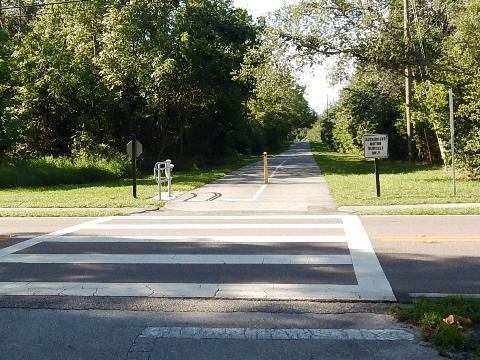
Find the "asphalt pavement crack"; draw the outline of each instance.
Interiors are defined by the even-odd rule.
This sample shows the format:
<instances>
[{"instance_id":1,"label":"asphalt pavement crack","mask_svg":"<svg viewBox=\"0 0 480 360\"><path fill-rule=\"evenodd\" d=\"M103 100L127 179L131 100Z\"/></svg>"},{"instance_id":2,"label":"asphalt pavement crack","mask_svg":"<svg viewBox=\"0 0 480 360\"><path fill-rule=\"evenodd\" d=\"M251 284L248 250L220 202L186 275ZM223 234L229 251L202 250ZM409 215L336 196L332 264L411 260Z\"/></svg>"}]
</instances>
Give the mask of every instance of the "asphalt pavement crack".
<instances>
[{"instance_id":1,"label":"asphalt pavement crack","mask_svg":"<svg viewBox=\"0 0 480 360\"><path fill-rule=\"evenodd\" d=\"M126 355L126 360L149 360L151 357L151 353L156 341L156 337L151 337L143 336L143 331L135 337L135 338Z\"/></svg>"},{"instance_id":2,"label":"asphalt pavement crack","mask_svg":"<svg viewBox=\"0 0 480 360\"><path fill-rule=\"evenodd\" d=\"M155 290L150 287L151 286L146 285L146 288L152 292L146 296L151 297L155 294Z\"/></svg>"}]
</instances>

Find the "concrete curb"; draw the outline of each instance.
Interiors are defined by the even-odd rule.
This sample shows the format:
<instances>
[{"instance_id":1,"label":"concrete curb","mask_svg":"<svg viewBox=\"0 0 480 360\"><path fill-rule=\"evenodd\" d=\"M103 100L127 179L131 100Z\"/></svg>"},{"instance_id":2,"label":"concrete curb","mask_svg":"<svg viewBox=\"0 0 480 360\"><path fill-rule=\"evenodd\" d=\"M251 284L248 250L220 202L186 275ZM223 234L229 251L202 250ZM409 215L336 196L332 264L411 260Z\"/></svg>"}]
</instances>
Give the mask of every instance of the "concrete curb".
<instances>
[{"instance_id":1,"label":"concrete curb","mask_svg":"<svg viewBox=\"0 0 480 360\"><path fill-rule=\"evenodd\" d=\"M160 209L158 206L154 206L150 208L0 208L0 212L43 212L47 213L50 212L54 213L59 212L66 212L64 213L73 212L84 212L86 213L98 211L99 212L106 211L114 211L125 212L126 214L130 214L141 213L151 211L156 211Z\"/></svg>"},{"instance_id":2,"label":"concrete curb","mask_svg":"<svg viewBox=\"0 0 480 360\"><path fill-rule=\"evenodd\" d=\"M343 206L338 208L338 211L348 212L363 211L377 211L400 210L425 209L453 209L476 208L480 208L480 203L451 203L449 204L427 204L405 205L390 205L356 206Z\"/></svg>"}]
</instances>

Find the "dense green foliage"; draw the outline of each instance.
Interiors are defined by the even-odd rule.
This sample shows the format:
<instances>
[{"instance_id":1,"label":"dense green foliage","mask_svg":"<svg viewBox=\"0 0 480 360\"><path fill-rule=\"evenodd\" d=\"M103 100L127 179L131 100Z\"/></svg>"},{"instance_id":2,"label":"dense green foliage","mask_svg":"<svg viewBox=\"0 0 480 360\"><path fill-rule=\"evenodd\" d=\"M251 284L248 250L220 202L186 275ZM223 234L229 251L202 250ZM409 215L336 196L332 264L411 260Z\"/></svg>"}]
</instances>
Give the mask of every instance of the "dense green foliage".
<instances>
[{"instance_id":1,"label":"dense green foliage","mask_svg":"<svg viewBox=\"0 0 480 360\"><path fill-rule=\"evenodd\" d=\"M46 156L90 157L107 158L111 153L124 152L125 146L134 133L144 146L144 165L150 169L152 162L170 157L178 166L221 161L238 153L280 146L294 137L297 127L308 125L315 120L304 98L304 90L287 70L270 66L271 61L267 52L253 63L248 60L262 45L264 28L253 21L245 10L235 8L230 0L130 0L126 1L98 0L60 4L47 0L32 6L23 2L21 19L15 1L3 1L2 20L0 31L0 160L12 162ZM266 68L269 72L268 80L257 75ZM267 89L273 85L280 91L272 93Z\"/></svg>"},{"instance_id":2,"label":"dense green foliage","mask_svg":"<svg viewBox=\"0 0 480 360\"><path fill-rule=\"evenodd\" d=\"M128 170L128 162L125 157L119 155L115 157L103 158L95 158L91 157L85 158L79 157L75 158L59 157L55 158L51 157L44 157L26 160L12 164L0 164L0 188L43 186L47 186L62 184L80 184L110 179L116 179L125 176Z\"/></svg>"},{"instance_id":3,"label":"dense green foliage","mask_svg":"<svg viewBox=\"0 0 480 360\"><path fill-rule=\"evenodd\" d=\"M359 153L363 151L363 135L375 133L389 134L389 152L391 157L395 159L403 159L406 155L406 144L403 138L402 97L399 79L394 73L386 72L379 73L373 69L367 69L355 73L350 81L349 86L342 91L339 100L330 110L328 119L325 115L319 118L323 140L334 150L349 153Z\"/></svg>"},{"instance_id":4,"label":"dense green foliage","mask_svg":"<svg viewBox=\"0 0 480 360\"><path fill-rule=\"evenodd\" d=\"M475 177L480 175L480 4L477 0L455 1L432 1L420 0L410 1L410 16L409 39L405 39L403 29L403 0L382 1L317 0L313 1L301 1L297 4L286 7L278 13L275 21L276 33L287 53L293 47L303 60L323 61L332 57L336 60L337 67L333 75L337 81L348 79L348 83L328 117L324 113L319 119L323 138L334 149L346 152L360 152L362 147L361 140L362 135L374 132L388 133L390 137L390 154L396 158L405 157L407 153L405 117L404 72L408 65L413 71L413 129L416 157L431 162L443 162L447 167L450 163L450 134L448 96L448 89L452 88L455 95L456 136L458 164L466 174Z\"/></svg>"}]
</instances>

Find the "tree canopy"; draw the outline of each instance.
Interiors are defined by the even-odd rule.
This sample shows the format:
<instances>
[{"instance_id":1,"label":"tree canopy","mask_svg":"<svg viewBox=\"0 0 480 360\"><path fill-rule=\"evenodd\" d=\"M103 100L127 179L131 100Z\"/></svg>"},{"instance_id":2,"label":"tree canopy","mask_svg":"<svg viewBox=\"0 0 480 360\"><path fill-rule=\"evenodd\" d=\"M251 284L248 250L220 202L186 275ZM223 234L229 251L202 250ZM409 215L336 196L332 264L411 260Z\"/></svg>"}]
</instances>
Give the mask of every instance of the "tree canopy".
<instances>
[{"instance_id":1,"label":"tree canopy","mask_svg":"<svg viewBox=\"0 0 480 360\"><path fill-rule=\"evenodd\" d=\"M304 97L305 91L288 69L271 66L271 54L264 51L260 61L251 62L252 54L261 50L265 31L244 9L235 8L231 0L130 0L126 1L98 0L64 3L46 0L42 2L24 3L20 10L15 3L3 2L0 36L0 158L11 159L48 155L97 156L122 151L134 133L144 144L147 163L169 157L180 159L185 163L217 161L236 152L260 151L281 145L295 136L298 127L310 125L315 118Z\"/></svg>"},{"instance_id":2,"label":"tree canopy","mask_svg":"<svg viewBox=\"0 0 480 360\"><path fill-rule=\"evenodd\" d=\"M330 132L323 135L334 148L345 151L360 151L359 136L368 132L386 132L392 137L391 153L401 157L405 152L406 141L399 141L406 136L402 124L405 101L403 100L405 67L411 67L413 76L413 114L414 136L417 157L432 161L442 160L446 165L450 163L449 152L450 145L448 103L447 92L450 87L455 95L456 127L458 147L459 164L468 175L480 176L480 140L479 65L480 3L476 0L455 1L425 0L408 0L408 33L404 35L404 2L399 0L380 1L334 0L302 0L297 4L288 6L279 11L273 23L278 41L289 55L293 52L301 59L321 62L328 58L335 58L337 66L335 74L338 81L347 78L348 83L328 120L323 116L324 127Z\"/></svg>"}]
</instances>

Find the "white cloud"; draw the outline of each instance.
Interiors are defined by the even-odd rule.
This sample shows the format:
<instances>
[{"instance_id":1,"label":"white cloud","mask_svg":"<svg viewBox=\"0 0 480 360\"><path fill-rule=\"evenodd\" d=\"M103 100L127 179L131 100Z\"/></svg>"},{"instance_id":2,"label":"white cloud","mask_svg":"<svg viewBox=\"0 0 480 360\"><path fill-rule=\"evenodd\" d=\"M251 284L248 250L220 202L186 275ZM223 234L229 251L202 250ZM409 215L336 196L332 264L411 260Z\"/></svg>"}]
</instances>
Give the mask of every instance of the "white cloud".
<instances>
[{"instance_id":1,"label":"white cloud","mask_svg":"<svg viewBox=\"0 0 480 360\"><path fill-rule=\"evenodd\" d=\"M330 87L327 77L328 72L325 66L315 66L313 69L311 68L306 69L300 77L300 82L306 86L307 98L309 105L319 113L325 110L327 106L327 96L329 102L336 101L338 98L338 94L341 86ZM276 10L285 4L290 4L298 2L298 0L234 0L235 6L244 8L250 12L255 17L264 16L271 12Z\"/></svg>"}]
</instances>

